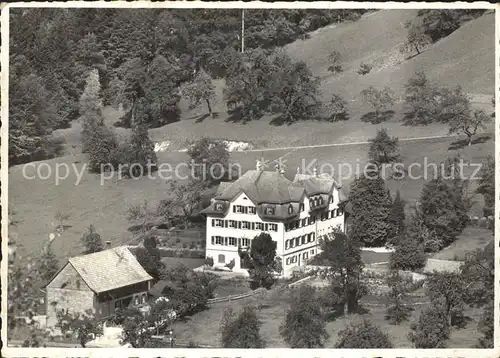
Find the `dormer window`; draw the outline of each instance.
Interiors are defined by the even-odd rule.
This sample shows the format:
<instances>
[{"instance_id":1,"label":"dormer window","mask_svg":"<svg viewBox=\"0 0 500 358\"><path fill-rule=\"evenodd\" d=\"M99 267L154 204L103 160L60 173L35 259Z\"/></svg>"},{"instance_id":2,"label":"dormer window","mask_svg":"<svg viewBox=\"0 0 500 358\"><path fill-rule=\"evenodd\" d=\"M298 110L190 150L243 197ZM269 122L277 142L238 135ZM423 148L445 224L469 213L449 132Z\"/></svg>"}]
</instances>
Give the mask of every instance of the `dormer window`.
<instances>
[{"instance_id":1,"label":"dormer window","mask_svg":"<svg viewBox=\"0 0 500 358\"><path fill-rule=\"evenodd\" d=\"M274 208L272 207L266 207L265 212L266 215L274 215Z\"/></svg>"},{"instance_id":2,"label":"dormer window","mask_svg":"<svg viewBox=\"0 0 500 358\"><path fill-rule=\"evenodd\" d=\"M221 212L224 210L223 205L222 203L216 203L215 206L215 210Z\"/></svg>"},{"instance_id":3,"label":"dormer window","mask_svg":"<svg viewBox=\"0 0 500 358\"><path fill-rule=\"evenodd\" d=\"M324 198L320 197L318 199L318 205L322 205L323 203L323 199Z\"/></svg>"},{"instance_id":4,"label":"dormer window","mask_svg":"<svg viewBox=\"0 0 500 358\"><path fill-rule=\"evenodd\" d=\"M288 214L292 214L293 212L293 206L291 205L289 205L288 210Z\"/></svg>"}]
</instances>

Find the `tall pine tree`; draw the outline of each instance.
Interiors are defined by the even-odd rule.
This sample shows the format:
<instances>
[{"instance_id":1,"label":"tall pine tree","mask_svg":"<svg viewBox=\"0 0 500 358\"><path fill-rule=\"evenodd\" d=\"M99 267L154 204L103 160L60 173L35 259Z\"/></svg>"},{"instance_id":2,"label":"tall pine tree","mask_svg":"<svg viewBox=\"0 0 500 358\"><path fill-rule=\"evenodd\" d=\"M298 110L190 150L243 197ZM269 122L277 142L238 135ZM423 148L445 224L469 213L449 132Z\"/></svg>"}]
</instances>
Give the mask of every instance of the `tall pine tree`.
<instances>
[{"instance_id":1,"label":"tall pine tree","mask_svg":"<svg viewBox=\"0 0 500 358\"><path fill-rule=\"evenodd\" d=\"M390 209L388 205L387 195L387 191L384 180L380 177L379 173L373 172L369 174L366 173L356 178L351 185L350 190L349 201L352 205L352 216L351 235L353 239L362 243L368 246L381 246L385 245L389 228L388 220Z\"/></svg>"},{"instance_id":2,"label":"tall pine tree","mask_svg":"<svg viewBox=\"0 0 500 358\"><path fill-rule=\"evenodd\" d=\"M389 229L388 233L387 242L389 244L395 245L397 242L397 240L405 230L405 206L404 202L401 198L399 189L397 190L396 197L392 203L388 218Z\"/></svg>"}]
</instances>

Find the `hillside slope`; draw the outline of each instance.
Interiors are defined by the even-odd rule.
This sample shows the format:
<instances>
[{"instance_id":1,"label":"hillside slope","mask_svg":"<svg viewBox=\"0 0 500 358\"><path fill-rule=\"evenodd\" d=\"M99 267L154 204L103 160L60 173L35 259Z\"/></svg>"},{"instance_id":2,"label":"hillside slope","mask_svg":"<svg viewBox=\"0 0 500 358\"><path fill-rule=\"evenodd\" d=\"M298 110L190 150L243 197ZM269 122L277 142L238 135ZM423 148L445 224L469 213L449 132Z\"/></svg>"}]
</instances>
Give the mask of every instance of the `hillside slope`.
<instances>
[{"instance_id":1,"label":"hillside slope","mask_svg":"<svg viewBox=\"0 0 500 358\"><path fill-rule=\"evenodd\" d=\"M328 100L333 93L338 93L348 101L350 120L341 123L315 122L301 122L286 126L275 126L270 124L271 118L267 117L245 124L229 122L222 96L225 81L217 81L218 95L216 108L219 112L219 118L203 120L200 124L197 120L206 110L202 107L189 112L183 104L183 120L151 131L154 141L172 141L172 148L181 148L186 139L192 139L206 135L215 138L250 141L257 147L273 147L358 141L366 140L374 135L379 126L362 123L359 118L372 109L361 102L360 91L371 85L377 87L390 86L401 100L405 83L416 71L424 70L428 77L442 85L451 86L460 85L473 96L476 105L490 111L494 82L494 14L487 14L466 24L454 33L432 45L419 55L408 59L409 55L399 54L399 46L405 41L406 33L403 24L416 16L416 10L383 10L366 15L356 22L334 25L315 31L308 40L298 40L284 48L294 59L305 61L314 73L322 78L323 99ZM447 127L442 125L414 128L410 131L399 123L401 116L401 102L394 107L396 113L391 121L384 124L393 134L402 137L447 134ZM328 56L334 49L342 54L344 71L336 76L328 72ZM361 63L374 64L373 70L367 76L356 73Z\"/></svg>"}]
</instances>

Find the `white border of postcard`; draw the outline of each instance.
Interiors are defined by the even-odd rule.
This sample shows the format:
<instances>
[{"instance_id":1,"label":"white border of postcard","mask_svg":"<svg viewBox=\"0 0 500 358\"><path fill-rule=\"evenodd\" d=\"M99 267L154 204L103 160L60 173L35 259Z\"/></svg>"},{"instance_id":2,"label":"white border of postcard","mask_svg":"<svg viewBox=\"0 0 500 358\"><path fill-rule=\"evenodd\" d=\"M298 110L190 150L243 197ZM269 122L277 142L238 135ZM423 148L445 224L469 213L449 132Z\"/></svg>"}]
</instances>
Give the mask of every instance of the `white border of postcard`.
<instances>
[{"instance_id":1,"label":"white border of postcard","mask_svg":"<svg viewBox=\"0 0 500 358\"><path fill-rule=\"evenodd\" d=\"M497 275L495 283L495 315L494 320L497 324L495 331L495 349L308 349L270 348L258 350L238 349L176 349L90 348L22 348L6 347L6 285L2 284L2 305L1 315L2 321L1 336L3 341L2 356L9 357L74 357L78 356L107 357L157 357L161 356L178 357L253 357L257 356L268 357L329 357L422 357L463 357L500 358L500 314L499 310L500 302L499 266L500 252L499 238L500 234L500 202L498 192L495 208L495 271ZM323 1L313 2L209 2L196 1L180 2L155 2L139 1L131 2L121 1L105 2L101 1L85 2L39 2L2 4L1 9L1 70L1 118L8 118L8 51L9 39L8 22L10 8L49 7L76 8L186 8L304 8L365 8L388 9L449 8L483 8L495 10L495 56L497 65L495 69L496 127L495 163L500 163L500 154L497 147L500 139L500 123L498 115L500 109L499 86L500 22L498 16L499 5L486 2L459 2L451 3L429 2L412 2L408 3L390 2L381 3L375 2L327 2ZM2 241L1 283L5 283L7 279L7 249L8 223L7 213L8 193L8 184L7 145L1 145L1 197ZM2 119L1 134L1 143L8 143L8 122ZM500 189L500 166L497 164L495 186Z\"/></svg>"}]
</instances>

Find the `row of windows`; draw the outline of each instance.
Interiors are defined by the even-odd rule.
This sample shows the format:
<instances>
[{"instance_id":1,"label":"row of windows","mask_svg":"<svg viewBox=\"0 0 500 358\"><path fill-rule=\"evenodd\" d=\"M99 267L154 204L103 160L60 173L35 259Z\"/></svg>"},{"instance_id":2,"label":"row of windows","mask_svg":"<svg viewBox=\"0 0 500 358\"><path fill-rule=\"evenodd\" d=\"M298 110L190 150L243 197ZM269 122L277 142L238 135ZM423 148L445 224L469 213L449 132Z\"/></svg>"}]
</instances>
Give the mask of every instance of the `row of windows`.
<instances>
[{"instance_id":1,"label":"row of windows","mask_svg":"<svg viewBox=\"0 0 500 358\"><path fill-rule=\"evenodd\" d=\"M285 231L288 231L303 227L314 224L316 221L316 215L315 217L314 215L309 217L297 220L295 220L287 224L285 224Z\"/></svg>"},{"instance_id":2,"label":"row of windows","mask_svg":"<svg viewBox=\"0 0 500 358\"><path fill-rule=\"evenodd\" d=\"M274 223L264 223L244 221L231 220L219 219L212 219L212 227L230 228L241 229L252 230L267 231L271 231L278 232L278 224Z\"/></svg>"},{"instance_id":3,"label":"row of windows","mask_svg":"<svg viewBox=\"0 0 500 358\"><path fill-rule=\"evenodd\" d=\"M315 250L313 249L309 251L311 252L304 252L304 253L292 256L286 258L285 263L287 265L293 264L297 263L300 256L301 254L302 256L302 260L304 261L308 259L309 257L309 253L311 256L315 256L314 255Z\"/></svg>"},{"instance_id":4,"label":"row of windows","mask_svg":"<svg viewBox=\"0 0 500 358\"><path fill-rule=\"evenodd\" d=\"M337 217L342 215L343 214L343 210L341 208L337 208L321 214L321 219L322 221Z\"/></svg>"},{"instance_id":5,"label":"row of windows","mask_svg":"<svg viewBox=\"0 0 500 358\"><path fill-rule=\"evenodd\" d=\"M217 236L213 236L212 235L211 240L212 245L234 246L243 247L248 247L250 244L250 239L244 238L227 237Z\"/></svg>"},{"instance_id":6,"label":"row of windows","mask_svg":"<svg viewBox=\"0 0 500 358\"><path fill-rule=\"evenodd\" d=\"M252 214L256 214L256 207L250 206L234 205L233 208L233 212L236 213Z\"/></svg>"},{"instance_id":7,"label":"row of windows","mask_svg":"<svg viewBox=\"0 0 500 358\"><path fill-rule=\"evenodd\" d=\"M285 241L285 249L289 249L309 243L315 241L315 233L313 232L308 234L293 238Z\"/></svg>"}]
</instances>

